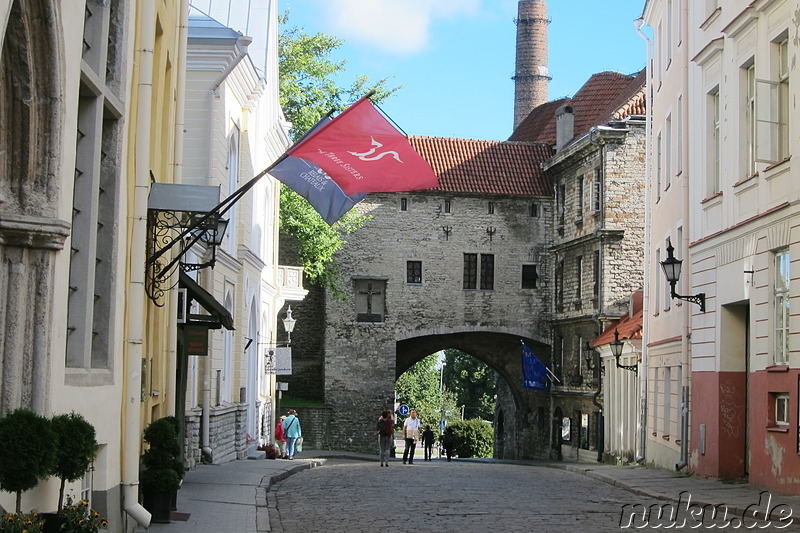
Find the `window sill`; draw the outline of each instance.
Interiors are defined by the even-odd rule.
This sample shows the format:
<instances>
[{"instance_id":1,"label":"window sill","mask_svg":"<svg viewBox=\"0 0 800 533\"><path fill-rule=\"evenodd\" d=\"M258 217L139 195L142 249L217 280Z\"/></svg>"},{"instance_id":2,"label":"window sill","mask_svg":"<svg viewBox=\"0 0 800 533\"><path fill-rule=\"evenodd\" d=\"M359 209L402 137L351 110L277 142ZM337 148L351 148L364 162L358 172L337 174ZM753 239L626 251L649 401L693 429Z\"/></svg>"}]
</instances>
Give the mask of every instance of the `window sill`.
<instances>
[{"instance_id":1,"label":"window sill","mask_svg":"<svg viewBox=\"0 0 800 533\"><path fill-rule=\"evenodd\" d=\"M766 367L766 371L769 372L773 373L784 372L788 372L789 368L788 364L784 363L776 363L776 364Z\"/></svg>"},{"instance_id":2,"label":"window sill","mask_svg":"<svg viewBox=\"0 0 800 533\"><path fill-rule=\"evenodd\" d=\"M701 29L705 30L712 22L718 18L722 11L722 7L717 7L707 18L700 26Z\"/></svg>"},{"instance_id":3,"label":"window sill","mask_svg":"<svg viewBox=\"0 0 800 533\"><path fill-rule=\"evenodd\" d=\"M705 204L715 199L722 197L723 194L722 191L719 191L707 197L700 202L702 204L700 205Z\"/></svg>"},{"instance_id":4,"label":"window sill","mask_svg":"<svg viewBox=\"0 0 800 533\"><path fill-rule=\"evenodd\" d=\"M785 426L769 426L766 428L768 432L787 433L789 432L789 426L787 425Z\"/></svg>"},{"instance_id":5,"label":"window sill","mask_svg":"<svg viewBox=\"0 0 800 533\"><path fill-rule=\"evenodd\" d=\"M766 167L764 170L765 173L771 171L780 166L790 161L791 159L791 154L780 161L778 161Z\"/></svg>"},{"instance_id":6,"label":"window sill","mask_svg":"<svg viewBox=\"0 0 800 533\"><path fill-rule=\"evenodd\" d=\"M668 441L670 440L670 435L666 434L667 435L662 435L662 439Z\"/></svg>"},{"instance_id":7,"label":"window sill","mask_svg":"<svg viewBox=\"0 0 800 533\"><path fill-rule=\"evenodd\" d=\"M744 184L759 177L759 172L757 172L752 175L748 177L744 178L733 184L734 189L735 188L739 187Z\"/></svg>"}]
</instances>

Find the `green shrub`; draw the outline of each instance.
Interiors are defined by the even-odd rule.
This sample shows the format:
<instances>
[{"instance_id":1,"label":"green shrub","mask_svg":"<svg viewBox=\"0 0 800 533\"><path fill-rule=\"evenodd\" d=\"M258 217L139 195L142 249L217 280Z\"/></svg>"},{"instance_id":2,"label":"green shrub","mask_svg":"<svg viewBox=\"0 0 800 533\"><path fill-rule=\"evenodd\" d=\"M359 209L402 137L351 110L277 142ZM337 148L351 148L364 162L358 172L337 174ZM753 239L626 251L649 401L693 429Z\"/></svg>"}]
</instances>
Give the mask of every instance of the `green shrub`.
<instances>
[{"instance_id":1,"label":"green shrub","mask_svg":"<svg viewBox=\"0 0 800 533\"><path fill-rule=\"evenodd\" d=\"M58 510L63 508L65 485L67 481L73 482L83 477L88 471L99 449L94 426L81 415L71 411L71 413L54 416L51 420L51 426L56 436L56 461L52 473L61 480L59 492Z\"/></svg>"},{"instance_id":2,"label":"green shrub","mask_svg":"<svg viewBox=\"0 0 800 533\"><path fill-rule=\"evenodd\" d=\"M463 458L478 457L491 457L493 454L493 427L482 420L478 419L472 419L470 420L458 421L449 423L448 427L452 429L455 439L454 454L459 457Z\"/></svg>"},{"instance_id":3,"label":"green shrub","mask_svg":"<svg viewBox=\"0 0 800 533\"><path fill-rule=\"evenodd\" d=\"M16 511L18 515L21 510L21 493L35 487L39 481L47 478L51 473L56 461L56 436L52 429L50 420L26 409L16 409L0 419L0 449L2 453L0 464L0 490L16 493Z\"/></svg>"}]
</instances>

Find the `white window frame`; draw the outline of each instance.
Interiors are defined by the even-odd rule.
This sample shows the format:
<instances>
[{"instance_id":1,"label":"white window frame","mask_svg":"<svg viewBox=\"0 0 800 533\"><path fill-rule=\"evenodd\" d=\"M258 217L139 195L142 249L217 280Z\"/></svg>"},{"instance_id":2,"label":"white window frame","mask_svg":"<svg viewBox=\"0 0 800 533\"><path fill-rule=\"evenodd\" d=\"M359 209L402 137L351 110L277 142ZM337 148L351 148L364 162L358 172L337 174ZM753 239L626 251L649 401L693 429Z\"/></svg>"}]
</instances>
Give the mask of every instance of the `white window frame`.
<instances>
[{"instance_id":1,"label":"white window frame","mask_svg":"<svg viewBox=\"0 0 800 533\"><path fill-rule=\"evenodd\" d=\"M776 426L788 426L790 419L790 399L788 393L777 393L775 396L775 403L774 422Z\"/></svg>"},{"instance_id":2,"label":"white window frame","mask_svg":"<svg viewBox=\"0 0 800 533\"><path fill-rule=\"evenodd\" d=\"M745 135L743 140L744 148L743 152L745 168L745 178L754 175L756 171L756 89L755 63L752 63L748 66L743 68L744 72L744 128Z\"/></svg>"},{"instance_id":3,"label":"white window frame","mask_svg":"<svg viewBox=\"0 0 800 533\"><path fill-rule=\"evenodd\" d=\"M774 363L778 365L788 364L789 346L790 294L790 257L788 248L775 252L773 292L774 304Z\"/></svg>"},{"instance_id":4,"label":"white window frame","mask_svg":"<svg viewBox=\"0 0 800 533\"><path fill-rule=\"evenodd\" d=\"M707 103L708 137L707 164L708 168L707 175L707 185L706 196L709 197L713 196L720 192L721 160L720 101L720 93L718 85L708 94Z\"/></svg>"},{"instance_id":5,"label":"white window frame","mask_svg":"<svg viewBox=\"0 0 800 533\"><path fill-rule=\"evenodd\" d=\"M789 94L788 51L788 39L785 38L777 42L772 43L772 70L774 74L770 80L756 79L756 161L771 164L781 161L789 155L788 139L789 127Z\"/></svg>"}]
</instances>

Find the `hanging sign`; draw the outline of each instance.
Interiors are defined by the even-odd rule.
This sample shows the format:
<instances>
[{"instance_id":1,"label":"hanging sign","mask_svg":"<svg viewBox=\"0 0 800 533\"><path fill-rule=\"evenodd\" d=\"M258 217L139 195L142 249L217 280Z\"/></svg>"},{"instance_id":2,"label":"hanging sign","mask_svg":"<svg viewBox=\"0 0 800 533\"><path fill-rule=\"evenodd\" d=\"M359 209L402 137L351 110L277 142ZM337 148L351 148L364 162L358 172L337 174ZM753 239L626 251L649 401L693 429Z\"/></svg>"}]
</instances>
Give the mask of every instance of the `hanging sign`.
<instances>
[{"instance_id":1,"label":"hanging sign","mask_svg":"<svg viewBox=\"0 0 800 533\"><path fill-rule=\"evenodd\" d=\"M208 355L208 326L202 325L185 325L183 329L184 331L184 338L187 355L206 356Z\"/></svg>"}]
</instances>

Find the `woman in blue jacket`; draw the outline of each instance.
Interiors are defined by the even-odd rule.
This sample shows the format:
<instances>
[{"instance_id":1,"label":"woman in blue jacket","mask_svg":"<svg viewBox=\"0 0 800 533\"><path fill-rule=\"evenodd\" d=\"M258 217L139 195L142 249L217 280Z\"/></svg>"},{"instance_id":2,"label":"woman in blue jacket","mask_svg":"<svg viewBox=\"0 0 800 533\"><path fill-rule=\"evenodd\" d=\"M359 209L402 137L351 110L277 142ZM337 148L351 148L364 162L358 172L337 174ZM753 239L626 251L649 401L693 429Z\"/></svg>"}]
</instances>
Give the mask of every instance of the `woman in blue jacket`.
<instances>
[{"instance_id":1,"label":"woman in blue jacket","mask_svg":"<svg viewBox=\"0 0 800 533\"><path fill-rule=\"evenodd\" d=\"M294 459L297 440L298 438L302 437L300 422L296 415L296 411L293 409L289 409L289 415L283 421L284 435L286 439L286 446L288 459Z\"/></svg>"}]
</instances>

